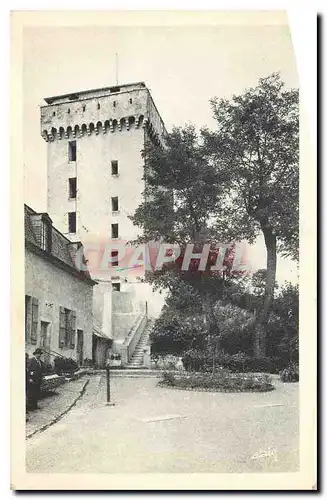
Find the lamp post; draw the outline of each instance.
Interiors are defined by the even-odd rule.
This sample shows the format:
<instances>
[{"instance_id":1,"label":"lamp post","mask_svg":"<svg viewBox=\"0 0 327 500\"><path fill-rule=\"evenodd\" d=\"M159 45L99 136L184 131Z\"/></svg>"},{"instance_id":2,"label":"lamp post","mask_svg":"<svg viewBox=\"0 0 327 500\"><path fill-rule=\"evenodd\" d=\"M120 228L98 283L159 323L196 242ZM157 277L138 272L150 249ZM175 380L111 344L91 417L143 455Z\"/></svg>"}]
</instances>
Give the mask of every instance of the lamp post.
<instances>
[{"instance_id":1,"label":"lamp post","mask_svg":"<svg viewBox=\"0 0 327 500\"><path fill-rule=\"evenodd\" d=\"M115 406L115 403L113 403L110 401L111 397L110 376L110 362L111 361L107 360L106 367L106 380L107 396L107 400L106 405L109 406Z\"/></svg>"}]
</instances>

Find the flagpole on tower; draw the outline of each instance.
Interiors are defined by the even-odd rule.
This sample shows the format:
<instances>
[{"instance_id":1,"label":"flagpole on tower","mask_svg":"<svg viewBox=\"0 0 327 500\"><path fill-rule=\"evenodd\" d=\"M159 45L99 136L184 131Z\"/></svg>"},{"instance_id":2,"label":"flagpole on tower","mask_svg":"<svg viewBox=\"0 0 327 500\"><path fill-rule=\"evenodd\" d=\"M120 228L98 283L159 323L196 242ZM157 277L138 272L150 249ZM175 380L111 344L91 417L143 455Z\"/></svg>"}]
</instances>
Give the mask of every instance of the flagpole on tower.
<instances>
[{"instance_id":1,"label":"flagpole on tower","mask_svg":"<svg viewBox=\"0 0 327 500\"><path fill-rule=\"evenodd\" d=\"M116 53L116 84L118 87L118 53Z\"/></svg>"}]
</instances>

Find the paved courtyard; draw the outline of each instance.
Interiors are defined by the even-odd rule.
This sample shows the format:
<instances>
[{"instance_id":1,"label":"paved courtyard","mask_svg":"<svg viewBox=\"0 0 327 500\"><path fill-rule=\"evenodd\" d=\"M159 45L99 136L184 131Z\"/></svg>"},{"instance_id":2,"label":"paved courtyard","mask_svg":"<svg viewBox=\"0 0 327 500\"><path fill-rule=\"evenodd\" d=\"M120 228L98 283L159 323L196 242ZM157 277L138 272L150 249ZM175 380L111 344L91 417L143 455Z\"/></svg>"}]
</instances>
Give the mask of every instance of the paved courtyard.
<instances>
[{"instance_id":1,"label":"paved courtyard","mask_svg":"<svg viewBox=\"0 0 327 500\"><path fill-rule=\"evenodd\" d=\"M84 394L63 418L26 441L26 456L27 472L78 473L129 473L156 472L160 473L241 472L286 472L298 470L299 461L298 456L299 443L298 436L298 384L283 384L274 379L276 390L266 393L250 393L232 394L182 391L156 387L158 380L154 378L113 378L111 382L113 406L106 406L105 377L96 375L91 377ZM63 390L71 390L68 383Z\"/></svg>"}]
</instances>

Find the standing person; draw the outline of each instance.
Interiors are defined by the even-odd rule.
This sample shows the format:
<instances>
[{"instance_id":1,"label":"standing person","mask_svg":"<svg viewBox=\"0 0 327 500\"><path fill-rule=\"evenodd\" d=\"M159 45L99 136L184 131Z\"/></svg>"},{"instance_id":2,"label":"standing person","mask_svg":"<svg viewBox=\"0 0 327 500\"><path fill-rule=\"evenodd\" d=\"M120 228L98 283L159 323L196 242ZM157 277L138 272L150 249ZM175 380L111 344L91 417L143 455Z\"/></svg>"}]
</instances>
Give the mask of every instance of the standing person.
<instances>
[{"instance_id":1,"label":"standing person","mask_svg":"<svg viewBox=\"0 0 327 500\"><path fill-rule=\"evenodd\" d=\"M41 359L42 354L43 354L41 349L37 348L33 354L34 357L30 360L28 368L28 405L30 409L38 409L38 401L40 398L40 393L43 374L44 369Z\"/></svg>"}]
</instances>

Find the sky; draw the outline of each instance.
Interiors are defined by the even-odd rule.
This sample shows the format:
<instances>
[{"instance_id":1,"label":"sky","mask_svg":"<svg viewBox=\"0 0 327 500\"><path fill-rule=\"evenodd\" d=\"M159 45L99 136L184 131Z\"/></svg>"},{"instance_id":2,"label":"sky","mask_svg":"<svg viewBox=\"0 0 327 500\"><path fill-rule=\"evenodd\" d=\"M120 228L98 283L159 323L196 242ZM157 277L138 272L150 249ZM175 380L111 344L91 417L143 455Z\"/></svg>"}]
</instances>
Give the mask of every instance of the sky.
<instances>
[{"instance_id":1,"label":"sky","mask_svg":"<svg viewBox=\"0 0 327 500\"><path fill-rule=\"evenodd\" d=\"M101 26L69 27L56 26L38 27L25 27L23 39L23 82L24 194L25 202L37 211L46 211L47 180L46 176L47 144L40 136L40 105L44 105L43 97L115 85L117 71L119 85L143 80L150 90L167 129L193 122L197 128L207 126L213 129L215 125L209 102L212 97L229 97L257 84L259 79L273 72L279 72L287 87L298 87L298 76L289 28L286 24L259 25L255 23L242 25L237 24L206 26ZM280 282L287 280L296 281L296 265L288 260L278 259L277 278ZM263 240L259 239L251 253L256 268L265 267L265 250ZM118 67L116 67L116 52L118 56Z\"/></svg>"}]
</instances>

